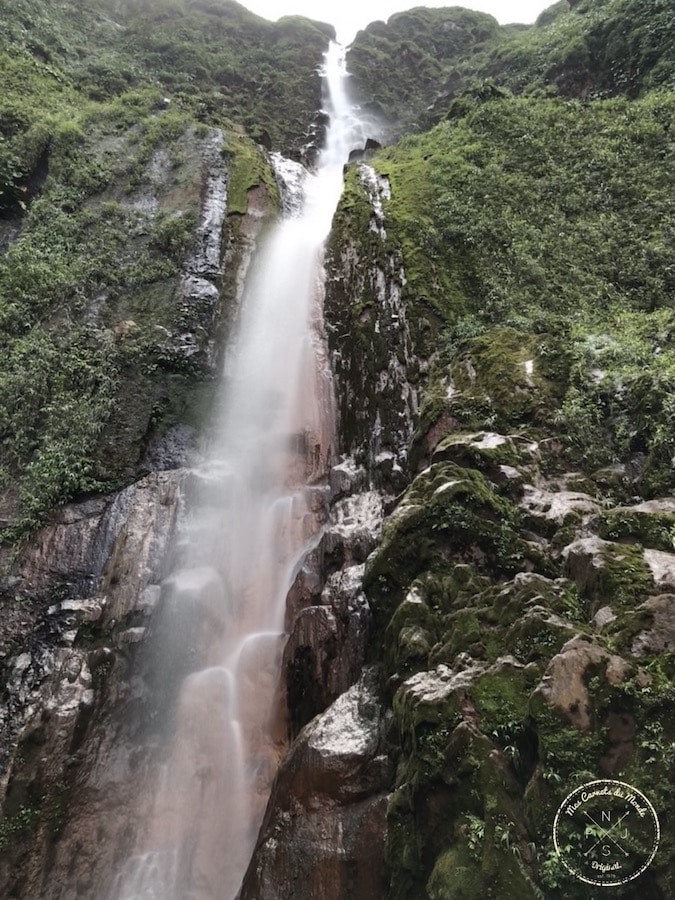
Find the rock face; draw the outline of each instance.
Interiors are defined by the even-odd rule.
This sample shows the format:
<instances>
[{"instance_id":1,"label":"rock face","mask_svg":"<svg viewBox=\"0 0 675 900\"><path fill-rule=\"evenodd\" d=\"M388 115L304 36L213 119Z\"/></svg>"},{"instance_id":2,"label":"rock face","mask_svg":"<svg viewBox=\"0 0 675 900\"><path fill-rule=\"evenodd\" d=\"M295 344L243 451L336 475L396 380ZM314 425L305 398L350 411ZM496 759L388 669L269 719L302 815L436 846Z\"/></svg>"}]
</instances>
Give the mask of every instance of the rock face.
<instances>
[{"instance_id":1,"label":"rock face","mask_svg":"<svg viewBox=\"0 0 675 900\"><path fill-rule=\"evenodd\" d=\"M383 512L382 497L378 492L361 490L365 479L365 472L357 470L352 461L344 461L334 469L333 482L340 485L318 548L306 561L290 593L288 610L289 636L284 652L283 668L291 730L294 734L356 681L365 662L371 630L371 612L362 589L365 559L379 542Z\"/></svg>"},{"instance_id":2,"label":"rock face","mask_svg":"<svg viewBox=\"0 0 675 900\"><path fill-rule=\"evenodd\" d=\"M241 890L241 900L277 900L282 897L323 900L335 900L383 897L385 889L383 832L385 828L387 796L393 770L386 742L387 716L379 692L377 671L366 670L360 679L301 731L281 767L260 835L259 844Z\"/></svg>"},{"instance_id":3,"label":"rock face","mask_svg":"<svg viewBox=\"0 0 675 900\"><path fill-rule=\"evenodd\" d=\"M134 828L129 799L142 785L148 750L132 736L138 725L142 690L132 665L136 644L143 639L164 572L166 554L181 508L187 471L181 469L151 475L107 501L70 506L60 511L57 522L40 532L23 558L21 588L30 595L50 597L33 627L28 649L16 657L9 652L2 663L8 680L1 724L5 784L5 845L0 872L0 885L9 897L91 896L97 885L107 880L120 847L128 841ZM87 829L96 821L101 843L91 845Z\"/></svg>"},{"instance_id":4,"label":"rock face","mask_svg":"<svg viewBox=\"0 0 675 900\"><path fill-rule=\"evenodd\" d=\"M591 726L591 717L592 707L588 690L585 683L588 670L592 667L603 670L608 683L617 686L629 676L630 666L622 657L611 656L599 646L586 641L578 636L566 643L549 664L537 689L542 698L561 712L575 728L581 731L589 731Z\"/></svg>"},{"instance_id":5,"label":"rock face","mask_svg":"<svg viewBox=\"0 0 675 900\"><path fill-rule=\"evenodd\" d=\"M358 181L360 191L365 191L367 200L359 214L358 226L368 231L358 232L358 240L349 236L354 223L346 210L339 214L327 259L327 316L330 324L328 337L335 377L343 444L346 451L388 490L398 490L403 483L402 472L413 431L418 402L415 384L420 366L402 298L405 275L396 254L388 254L384 251L386 236L382 204L389 195L389 183L367 165L358 165L347 177ZM373 251L378 263L369 264ZM368 244L360 246L365 236Z\"/></svg>"},{"instance_id":6,"label":"rock face","mask_svg":"<svg viewBox=\"0 0 675 900\"><path fill-rule=\"evenodd\" d=\"M4 793L0 869L0 895L53 900L107 896L115 872L136 846L138 830L154 803L152 783L165 740L149 704L149 684L156 675L148 635L159 631L155 614L164 596L171 551L195 477L187 465L196 465L200 458L195 429L184 423L153 433L140 464L141 478L117 493L60 507L47 525L28 542L2 585L5 601L0 611L0 657L5 689L0 715L0 782ZM195 336L189 343L212 364L216 333L222 326L222 294L236 300L238 267L247 265L270 203L257 191L235 243L225 221L227 172L223 162L222 132L210 132L207 138L205 189L193 249L185 264L185 283L206 290L209 300L207 311L191 288L184 295L183 334ZM149 216L157 213L151 202L142 201ZM159 154L152 164L159 174L163 164ZM168 690L179 669L165 679ZM223 260L232 267L223 272Z\"/></svg>"},{"instance_id":7,"label":"rock face","mask_svg":"<svg viewBox=\"0 0 675 900\"><path fill-rule=\"evenodd\" d=\"M373 610L374 632L380 640L401 753L387 819L388 897L402 898L537 896L542 886L556 896L551 869L536 863L531 844L547 848L552 817L568 783L615 776L640 784L656 799L662 795L658 777L649 777L646 733L653 729L665 741L668 688L655 680L672 644L670 577L672 555L625 539L619 542L598 536L636 531L660 547L661 533L655 525L670 509L666 499L623 513L600 505L601 489L579 473L554 471L560 446L525 441L520 435L460 432L457 409L464 400L456 389L445 394L446 413L438 412L444 431L418 438L430 464L415 476L384 521L382 541L365 565L364 592ZM648 880L655 897L665 896L666 872L654 870ZM584 892L572 881L565 882L566 896L582 897ZM637 705L632 698L650 695L650 701ZM649 523L635 518L652 514Z\"/></svg>"},{"instance_id":8,"label":"rock face","mask_svg":"<svg viewBox=\"0 0 675 900\"><path fill-rule=\"evenodd\" d=\"M336 388L339 439L328 485L316 484L316 503L330 508L324 533L298 572L288 599L281 707L287 706L291 746L276 781L240 900L509 900L587 900L589 886L570 876L552 843L551 822L568 791L598 777L616 778L639 787L655 805L664 825L660 851L639 880L615 888L615 897L675 897L672 830L675 543L673 406L675 359L671 196L673 32L667 3L652 3L647 30L641 4L559 4L532 29L500 29L492 18L463 10L413 10L367 28L351 51L357 78L372 81L381 110L404 122L447 118L433 131L380 151L369 142L346 172L346 188L326 254L326 325ZM90 496L59 508L7 566L0 588L0 669L5 683L0 711L0 895L17 900L99 900L135 846L153 802L154 765L167 750L149 686L170 693L221 627L211 571L198 572L201 600L179 577L166 579L166 554L197 476L188 470L199 458L199 412L219 362L218 347L234 316L239 289L276 188L273 171L254 141L271 148L290 133L297 158L313 159L327 121L321 113L302 135L319 79L293 103L292 121L275 127L266 65L235 71L212 31L201 29L199 71L110 70L70 53L67 23L93 10L24 0L0 15L37 87L2 107L10 116L0 149L0 245L15 268L2 269L2 341L10 335L0 386L0 432L31 477L1 488L1 525L21 526L20 501L37 517L69 496ZM312 70L330 28L284 19L270 33L236 4L192 4L191 13L230 20L223 37L265 32L280 63L302 58ZM116 60L123 41L140 48L157 25L151 13L137 34L97 15L95 31ZM488 80L459 97L476 59L480 75L520 90L553 87L586 103L512 96ZM188 608L167 664L152 665L166 613ZM60 68L73 97L44 124L40 96L52 98ZM96 116L70 123L83 94L108 98ZM224 120L242 95L254 140ZM297 166L276 163L278 184L299 183ZM223 680L201 699L203 712L224 699ZM665 90L639 104L627 100L652 84ZM59 41L44 41L44 22L59 20ZM175 97L153 98L156 84L176 86ZM128 486L92 498L101 481ZM284 102L295 91L291 77L279 85ZM32 416L12 419L19 397ZM22 175L7 147L26 157ZM36 19L29 46L24 18ZM626 95L608 104L596 92Z\"/></svg>"},{"instance_id":9,"label":"rock face","mask_svg":"<svg viewBox=\"0 0 675 900\"><path fill-rule=\"evenodd\" d=\"M397 766L384 831L387 885L384 896L398 900L501 897L585 897L585 888L560 869L551 842L551 821L569 786L600 777L617 777L643 787L657 803L670 796L668 761L662 768L647 746L667 745L671 629L672 507L667 496L638 501L629 468L592 471L575 467L547 417L560 402L559 372L547 366L545 344L508 328L497 327L463 344L455 355L404 367L405 375L430 373L408 452L395 457L405 474L394 498L385 499L381 541L365 561L362 590L372 614L372 654L381 662L397 747ZM402 221L388 222L396 187L373 170L354 170L338 228L343 228L341 265L333 258L328 302L343 311L332 337L345 435L375 482L390 484L365 438L368 433L400 446L392 410L401 410L407 393L370 391L377 349L369 284L397 244L390 238ZM666 897L670 878L659 863L645 877L645 890ZM408 319L415 295L401 272L401 301ZM356 363L341 349L339 335L351 329ZM344 466L333 473L337 487L353 476ZM423 331L414 329L417 353L427 346ZM388 419L372 411L388 405ZM410 359L400 347L398 360Z\"/></svg>"}]
</instances>

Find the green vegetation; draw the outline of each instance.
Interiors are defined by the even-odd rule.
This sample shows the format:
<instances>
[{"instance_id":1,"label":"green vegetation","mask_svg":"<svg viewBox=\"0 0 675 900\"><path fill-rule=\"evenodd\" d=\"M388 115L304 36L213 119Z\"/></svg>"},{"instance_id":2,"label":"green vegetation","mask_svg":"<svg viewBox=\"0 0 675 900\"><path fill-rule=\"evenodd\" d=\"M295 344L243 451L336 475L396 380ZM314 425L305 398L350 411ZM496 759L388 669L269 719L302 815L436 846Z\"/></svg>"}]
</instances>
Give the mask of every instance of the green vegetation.
<instances>
[{"instance_id":1,"label":"green vegetation","mask_svg":"<svg viewBox=\"0 0 675 900\"><path fill-rule=\"evenodd\" d=\"M114 489L134 477L148 435L179 421L197 424L208 398L212 371L207 346L218 325L218 310L184 305L178 279L194 246L207 157L224 132L220 153L228 179L229 213L245 213L248 188L263 183L274 204L278 193L268 165L245 130L285 148L302 138L319 103L319 79L314 74L331 29L300 19L286 19L274 26L234 3L138 2L115 6L102 0L67 2L18 0L0 10L0 68L4 90L0 99L0 246L5 252L0 261L0 351L4 363L0 377L0 516L6 537L16 537L35 527L53 507L81 493ZM179 344L186 333L194 343L186 349ZM237 240L237 222L230 220L231 239ZM232 291L223 284L225 302Z\"/></svg>"},{"instance_id":2,"label":"green vegetation","mask_svg":"<svg viewBox=\"0 0 675 900\"><path fill-rule=\"evenodd\" d=\"M380 546L367 563L364 585L376 619L373 654L382 664L399 738L398 771L387 820L390 898L500 897L504 894L581 900L588 892L561 867L551 842L551 821L566 791L593 778L617 776L642 787L666 810L672 802L672 730L667 709L672 585L655 584L644 550L672 553L674 528L669 502L640 506L645 499L668 497L675 491L675 317L673 305L675 262L673 19L666 3L582 2L556 4L531 28L498 28L441 51L429 42L443 39L442 22L468 29L473 13L415 10L369 27L351 51L352 65L396 130L434 126L382 150L370 161L392 190L384 205L384 238L369 227L373 214L356 170L351 172L331 243L328 309L339 336L330 337L340 356L345 445L368 460L366 425L377 412L385 433L389 401L371 387L386 364L373 322L378 301L369 272L382 272L400 293L415 355L429 365L409 460L411 483L396 495ZM645 889L665 898L671 891L672 841L645 877ZM542 500L539 512L526 505L533 494ZM414 382L418 372L406 356L408 378ZM404 47L406 22L415 47ZM405 58L418 59L418 80Z\"/></svg>"},{"instance_id":3,"label":"green vegetation","mask_svg":"<svg viewBox=\"0 0 675 900\"><path fill-rule=\"evenodd\" d=\"M490 16L459 9L411 10L361 32L350 55L355 78L394 132L432 127L374 155L372 163L391 189L379 229L357 166L350 168L330 243L326 310L337 373L342 442L395 499L363 581L376 623L371 654L384 670L399 745L387 840L391 900L523 897L582 900L588 892L562 869L551 845L551 820L565 792L588 779L616 775L645 788L664 810L672 806L672 585L653 582L649 551L672 552L675 516L668 504L640 504L675 492L675 202L675 34L669 0L582 0L556 3L531 27L500 27ZM293 151L302 144L320 100L315 70L331 28L294 17L269 24L229 0L17 0L0 11L0 355L0 517L6 538L27 534L58 504L88 492L112 490L136 478L146 442L178 421L198 425L213 388L212 343L227 322L240 225L252 187L261 186L274 206L278 191L258 143ZM201 203L210 165L228 182L227 274L210 273L221 300L188 297L181 282L198 247ZM0 831L3 847L29 832L37 820L31 804L18 797ZM670 837L646 877L655 898L673 895ZM407 414L417 417L407 473L392 460L410 429ZM418 414L406 381L425 392ZM54 829L61 821L61 798L53 793Z\"/></svg>"},{"instance_id":4,"label":"green vegetation","mask_svg":"<svg viewBox=\"0 0 675 900\"><path fill-rule=\"evenodd\" d=\"M534 28L515 34L492 51L483 69L484 73L510 88L529 92L544 87L554 88L563 96L603 97L623 94L633 98L650 88L672 85L675 72L675 23L667 0L579 0L568 13L562 4L557 4L540 17Z\"/></svg>"},{"instance_id":5,"label":"green vegetation","mask_svg":"<svg viewBox=\"0 0 675 900\"><path fill-rule=\"evenodd\" d=\"M500 30L496 20L491 16L454 6L450 8L430 9L420 7L393 15L386 24L376 21L359 33L349 50L348 65L367 107L385 120L391 119L393 110L406 128L422 126L428 118L427 108L436 97L449 67L470 59L490 42L498 39Z\"/></svg>"},{"instance_id":6,"label":"green vegetation","mask_svg":"<svg viewBox=\"0 0 675 900\"><path fill-rule=\"evenodd\" d=\"M491 100L472 99L466 114L417 137L409 137L377 156L377 168L391 179L392 199L387 210L406 254L411 289L425 289L436 309L447 319L469 313L485 324L531 325L572 321L611 308L654 310L667 304L673 265L670 237L675 227L675 212L668 181L675 150L671 127L675 114L675 102L671 95L656 94L638 103L619 100L585 104L567 101L519 99L500 96Z\"/></svg>"},{"instance_id":7,"label":"green vegetation","mask_svg":"<svg viewBox=\"0 0 675 900\"><path fill-rule=\"evenodd\" d=\"M675 548L675 512L661 512L651 509L639 510L633 510L629 508L617 508L602 515L598 530L601 538L624 541L628 540L639 542L643 547L672 553Z\"/></svg>"},{"instance_id":8,"label":"green vegetation","mask_svg":"<svg viewBox=\"0 0 675 900\"><path fill-rule=\"evenodd\" d=\"M638 449L647 456L639 481L645 495L667 492L672 483L674 354L672 299L674 265L675 204L669 185L675 150L672 125L675 114L675 96L657 92L640 101L614 100L590 104L549 99L466 97L463 114L421 136L409 137L378 155L375 165L390 181L393 195L387 207L388 235L404 256L407 280L405 295L420 315L432 316L446 336L447 353L454 355L450 378L460 391L452 412L470 427L508 427L546 421L568 431L568 452L590 470L629 458Z\"/></svg>"},{"instance_id":9,"label":"green vegetation","mask_svg":"<svg viewBox=\"0 0 675 900\"><path fill-rule=\"evenodd\" d=\"M0 384L0 437L3 447L2 480L16 500L3 510L15 534L35 526L49 509L80 492L112 488L132 476L153 410L165 392L166 377L179 364L165 356L166 330L175 327L175 282L191 244L198 211L200 175L195 163L173 155L175 181L197 177L196 189L185 184L176 210L172 196L142 175L157 147L171 148L172 134L198 159L201 138L189 133L186 119L171 118L160 142L155 135L157 112L137 113L136 129L116 135L101 107L79 113L80 128L55 119L49 141L49 166L40 196L27 203L20 234L0 261L0 341L4 363ZM161 195L156 215L145 212L134 191L139 175Z\"/></svg>"},{"instance_id":10,"label":"green vegetation","mask_svg":"<svg viewBox=\"0 0 675 900\"><path fill-rule=\"evenodd\" d=\"M675 77L675 25L669 0L584 0L570 4L563 0L542 13L534 26L499 26L492 17L455 7L433 10L419 8L392 16L388 23L374 23L358 34L348 56L363 103L369 104L396 133L427 127L457 110L453 103L469 87L485 94L504 87L518 94L556 94L569 98L636 97L655 87L672 87Z\"/></svg>"},{"instance_id":11,"label":"green vegetation","mask_svg":"<svg viewBox=\"0 0 675 900\"><path fill-rule=\"evenodd\" d=\"M295 145L305 133L320 103L320 83L315 73L333 28L298 17L287 17L274 24L260 18L232 0L134 0L120 5L108 0L16 0L0 11L0 46L21 65L34 69L42 80L51 79L53 91L75 90L82 98L102 102L150 87L161 92L198 121L218 125L224 119L241 124L259 134L266 132L277 147Z\"/></svg>"}]
</instances>

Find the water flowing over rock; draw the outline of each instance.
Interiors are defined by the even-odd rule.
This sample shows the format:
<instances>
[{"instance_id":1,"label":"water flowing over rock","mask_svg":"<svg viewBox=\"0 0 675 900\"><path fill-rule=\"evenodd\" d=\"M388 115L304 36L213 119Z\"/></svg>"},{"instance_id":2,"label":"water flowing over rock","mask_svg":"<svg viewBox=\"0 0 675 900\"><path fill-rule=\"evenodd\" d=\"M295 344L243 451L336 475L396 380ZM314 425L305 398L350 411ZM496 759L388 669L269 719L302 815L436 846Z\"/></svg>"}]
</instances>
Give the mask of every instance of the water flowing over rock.
<instances>
[{"instance_id":1,"label":"water flowing over rock","mask_svg":"<svg viewBox=\"0 0 675 900\"><path fill-rule=\"evenodd\" d=\"M0 9L0 57L8 74L0 104L0 442L0 656L0 897L19 900L585 900L595 888L571 874L562 858L579 850L596 873L641 855L637 830L621 854L583 820L561 853L551 827L569 791L596 778L616 779L645 793L661 818L662 841L645 871L612 887L613 896L664 899L675 895L672 833L675 642L675 339L672 171L675 100L671 89L675 34L665 0L554 4L532 27L507 25L471 10L419 8L368 27L352 45L353 77L332 43L319 78L318 56L333 28L290 16L269 25L235 2L20 1ZM412 122L418 133L391 141Z\"/></svg>"},{"instance_id":2,"label":"water flowing over rock","mask_svg":"<svg viewBox=\"0 0 675 900\"><path fill-rule=\"evenodd\" d=\"M347 897L374 898L384 896L385 880L382 836L384 832L388 790L392 773L386 740L387 722L378 688L378 672L367 670L360 680L302 730L282 764L261 832L258 846L245 880L240 900L277 900L282 897L310 897L325 900L343 900Z\"/></svg>"},{"instance_id":3,"label":"water flowing over rock","mask_svg":"<svg viewBox=\"0 0 675 900\"><path fill-rule=\"evenodd\" d=\"M319 529L326 519L328 469L335 451L331 381L322 340L320 250L341 190L342 164L358 129L343 92L339 50L333 47L327 56L326 71L333 120L315 173L299 179L297 168L276 162L285 197L286 218L270 236L248 272L239 315L225 364L225 380L207 459L196 480L191 514L175 545L173 574L164 582L150 641L156 658L148 673L157 718L170 721L162 769L149 785L153 809L139 809L137 817L142 826L133 851L119 871L111 897L128 900L140 893L176 900L197 889L207 897L235 896L252 852L278 762L285 750L284 705L279 695L287 595L295 580L300 600L312 581L306 558L320 543ZM289 648L294 661L308 649L317 654L309 677L324 676L329 645L359 640L351 662L337 661L319 710L357 679L364 656L363 632L357 621L367 613L365 600L342 613L342 621L326 606L301 608L293 624ZM292 701L294 680L288 680L287 698Z\"/></svg>"},{"instance_id":4,"label":"water flowing over rock","mask_svg":"<svg viewBox=\"0 0 675 900\"><path fill-rule=\"evenodd\" d=\"M55 898L100 896L142 836L138 824L152 816L152 782L167 739L158 727L154 672L147 659L156 644L157 623L170 563L169 549L185 529L183 514L195 495L196 471L185 468L201 463L199 441L193 428L183 425L152 434L139 468L144 477L118 494L66 506L32 539L18 562L18 574L3 585L13 598L0 612L3 628L2 666L8 688L0 717L0 757L7 823L25 837L5 853L0 867L0 892L9 896ZM236 283L236 270L246 270L268 203L257 193L241 223L241 235L236 245L226 246L225 214L227 175L222 154L223 134L213 128L202 142L188 134L185 146L205 188L192 256L185 262L185 279L202 279L209 296L209 310L197 309L186 294L183 323L202 348L214 346L223 264L232 265L226 281ZM163 197L167 190L167 163L159 150L149 164L149 186ZM171 355L178 345L167 330L166 352ZM156 204L144 203L141 212L151 217L157 213ZM97 842L92 842L92 823L96 823Z\"/></svg>"}]
</instances>

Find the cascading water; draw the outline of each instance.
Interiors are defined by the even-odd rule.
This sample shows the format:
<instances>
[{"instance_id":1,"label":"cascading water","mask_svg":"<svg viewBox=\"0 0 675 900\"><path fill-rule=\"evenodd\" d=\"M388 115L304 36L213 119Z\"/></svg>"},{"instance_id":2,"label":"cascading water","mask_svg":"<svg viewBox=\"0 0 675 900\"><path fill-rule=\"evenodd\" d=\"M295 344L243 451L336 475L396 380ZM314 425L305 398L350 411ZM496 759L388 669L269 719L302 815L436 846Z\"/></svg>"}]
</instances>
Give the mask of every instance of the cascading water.
<instances>
[{"instance_id":1,"label":"cascading water","mask_svg":"<svg viewBox=\"0 0 675 900\"><path fill-rule=\"evenodd\" d=\"M167 665L186 670L171 716L171 751L160 778L147 831L138 850L119 875L111 897L118 900L232 900L240 886L254 846L285 739L285 722L279 687L286 596L305 555L317 542L326 506L326 481L333 441L332 383L321 337L322 250L342 189L343 167L352 148L363 145L365 134L347 98L343 49L332 43L326 55L324 73L330 124L316 170L302 178L302 203L285 203L286 215L255 259L244 292L238 325L226 362L221 404L208 461L196 476L200 486L189 524L177 549L177 566L163 588L162 613L166 626L165 654L172 645L176 652Z\"/></svg>"}]
</instances>

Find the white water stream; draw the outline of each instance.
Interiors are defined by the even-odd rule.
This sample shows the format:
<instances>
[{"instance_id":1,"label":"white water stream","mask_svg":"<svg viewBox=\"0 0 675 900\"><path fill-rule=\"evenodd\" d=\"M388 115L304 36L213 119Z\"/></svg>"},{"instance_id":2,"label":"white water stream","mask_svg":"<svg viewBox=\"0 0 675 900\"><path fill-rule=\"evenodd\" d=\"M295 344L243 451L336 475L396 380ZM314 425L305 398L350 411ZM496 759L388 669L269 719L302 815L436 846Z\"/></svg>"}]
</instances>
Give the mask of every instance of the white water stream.
<instances>
[{"instance_id":1,"label":"white water stream","mask_svg":"<svg viewBox=\"0 0 675 900\"><path fill-rule=\"evenodd\" d=\"M324 77L330 126L315 172L297 181L303 202L285 204L286 213L252 263L227 361L221 403L208 462L199 475L202 489L179 553L179 566L164 588L164 605L181 611L176 620L190 622L196 664L182 683L174 715L171 750L163 770L149 822L138 849L117 878L112 900L232 900L237 893L252 853L286 737L285 713L279 682L287 593L306 553L317 543L326 507L326 481L333 445L332 385L322 338L322 250L342 190L343 168L351 149L364 146L365 133L346 96L343 49L333 43L326 54ZM293 180L292 167L284 166L283 177Z\"/></svg>"}]
</instances>

